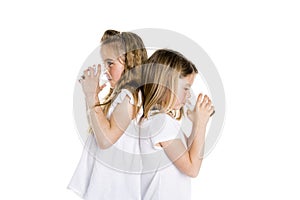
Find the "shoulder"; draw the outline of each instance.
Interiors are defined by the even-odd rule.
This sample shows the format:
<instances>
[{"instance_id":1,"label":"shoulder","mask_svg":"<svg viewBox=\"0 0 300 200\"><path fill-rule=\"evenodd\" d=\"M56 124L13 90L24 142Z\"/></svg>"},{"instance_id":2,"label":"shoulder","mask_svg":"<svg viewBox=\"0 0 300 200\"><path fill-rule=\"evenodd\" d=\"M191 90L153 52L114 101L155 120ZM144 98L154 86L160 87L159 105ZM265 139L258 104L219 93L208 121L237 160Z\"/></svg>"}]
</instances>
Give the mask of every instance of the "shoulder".
<instances>
[{"instance_id":1,"label":"shoulder","mask_svg":"<svg viewBox=\"0 0 300 200\"><path fill-rule=\"evenodd\" d=\"M109 108L109 110L107 114L107 116L109 119L111 115L118 106L119 105L123 106L122 107L126 105L134 105L135 103L133 95L130 91L126 89L122 89L116 96L116 97L112 102Z\"/></svg>"},{"instance_id":2,"label":"shoulder","mask_svg":"<svg viewBox=\"0 0 300 200\"><path fill-rule=\"evenodd\" d=\"M142 121L142 125L145 126L146 126L151 123L151 124L155 124L155 126L164 126L162 127L169 126L180 126L180 122L174 118L169 115L165 113L157 113L152 115L147 118L144 118Z\"/></svg>"},{"instance_id":3,"label":"shoulder","mask_svg":"<svg viewBox=\"0 0 300 200\"><path fill-rule=\"evenodd\" d=\"M134 103L134 98L132 93L128 90L126 89L122 89L118 95L117 93L117 96L115 100L114 99L114 103L121 103L123 102L125 98L128 98L129 99L129 103L134 105L135 101Z\"/></svg>"},{"instance_id":4,"label":"shoulder","mask_svg":"<svg viewBox=\"0 0 300 200\"><path fill-rule=\"evenodd\" d=\"M165 113L160 113L154 115L143 121L141 126L142 134L144 130L145 131L146 135L156 141L163 141L168 140L172 138L177 138L177 136L180 130L180 123L175 119Z\"/></svg>"},{"instance_id":5,"label":"shoulder","mask_svg":"<svg viewBox=\"0 0 300 200\"><path fill-rule=\"evenodd\" d=\"M135 103L133 95L130 91L126 89L122 89L116 96L116 97L113 101L111 105L110 109L114 110L117 105L122 103L125 102L123 101L128 99L129 100L129 104L130 104L134 105Z\"/></svg>"},{"instance_id":6,"label":"shoulder","mask_svg":"<svg viewBox=\"0 0 300 200\"><path fill-rule=\"evenodd\" d=\"M175 128L173 127L179 128L180 124L180 122L174 118L169 115L165 113L157 113L159 114L155 114L148 119L155 123L160 124L165 128L169 128L171 127Z\"/></svg>"}]
</instances>

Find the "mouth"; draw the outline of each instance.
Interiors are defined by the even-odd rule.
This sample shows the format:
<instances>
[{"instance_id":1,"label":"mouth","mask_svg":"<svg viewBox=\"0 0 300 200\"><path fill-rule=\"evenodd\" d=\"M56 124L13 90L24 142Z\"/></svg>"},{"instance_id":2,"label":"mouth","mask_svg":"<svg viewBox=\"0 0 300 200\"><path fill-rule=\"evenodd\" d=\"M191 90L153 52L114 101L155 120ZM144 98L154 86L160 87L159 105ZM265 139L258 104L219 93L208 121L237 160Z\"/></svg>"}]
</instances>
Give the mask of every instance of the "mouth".
<instances>
[{"instance_id":1,"label":"mouth","mask_svg":"<svg viewBox=\"0 0 300 200\"><path fill-rule=\"evenodd\" d=\"M109 73L105 73L106 78L109 82L110 80L111 82L112 78Z\"/></svg>"}]
</instances>

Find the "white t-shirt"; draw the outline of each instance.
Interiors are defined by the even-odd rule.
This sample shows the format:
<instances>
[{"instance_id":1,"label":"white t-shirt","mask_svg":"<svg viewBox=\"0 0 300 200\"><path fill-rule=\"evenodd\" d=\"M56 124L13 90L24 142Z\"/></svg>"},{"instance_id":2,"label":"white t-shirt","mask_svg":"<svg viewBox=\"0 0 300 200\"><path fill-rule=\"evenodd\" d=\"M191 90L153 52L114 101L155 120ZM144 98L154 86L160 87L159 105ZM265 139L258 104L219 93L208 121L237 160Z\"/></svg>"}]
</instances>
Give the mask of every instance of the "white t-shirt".
<instances>
[{"instance_id":1,"label":"white t-shirt","mask_svg":"<svg viewBox=\"0 0 300 200\"><path fill-rule=\"evenodd\" d=\"M80 161L70 182L68 188L75 192L84 199L89 200L117 200L121 199L132 200L140 200L141 195L140 192L140 183L141 161L138 140L138 131L137 120L134 119L116 143L107 149L100 149L97 145L94 135L92 134L88 136ZM130 103L134 105L134 100L132 95L128 90L123 89L111 105L107 115L108 120L109 119L113 111L119 103L123 102L126 96L130 98ZM141 115L142 111L138 114Z\"/></svg>"},{"instance_id":2,"label":"white t-shirt","mask_svg":"<svg viewBox=\"0 0 300 200\"><path fill-rule=\"evenodd\" d=\"M161 142L177 139L180 139L186 147L186 138L180 127L180 123L167 114L161 113L152 116L142 122L140 128L140 147L143 165L143 171L141 177L141 194L143 200L189 200L191 193L191 186L190 177L180 172L168 157L163 149L159 146L156 145Z\"/></svg>"}]
</instances>

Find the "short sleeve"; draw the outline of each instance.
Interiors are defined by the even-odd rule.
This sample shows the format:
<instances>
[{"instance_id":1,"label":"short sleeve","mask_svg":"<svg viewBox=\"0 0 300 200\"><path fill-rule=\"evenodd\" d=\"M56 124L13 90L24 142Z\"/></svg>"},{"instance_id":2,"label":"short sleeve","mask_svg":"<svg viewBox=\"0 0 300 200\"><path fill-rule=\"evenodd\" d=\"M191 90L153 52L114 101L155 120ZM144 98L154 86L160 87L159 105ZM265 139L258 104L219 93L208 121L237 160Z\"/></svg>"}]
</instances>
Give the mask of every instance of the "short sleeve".
<instances>
[{"instance_id":1,"label":"short sleeve","mask_svg":"<svg viewBox=\"0 0 300 200\"><path fill-rule=\"evenodd\" d=\"M130 99L129 103L133 105L135 104L134 99L132 94L129 90L125 89L122 89L120 93L118 94L116 98L112 104L116 106L118 104L123 102L126 96L128 96Z\"/></svg>"},{"instance_id":2,"label":"short sleeve","mask_svg":"<svg viewBox=\"0 0 300 200\"><path fill-rule=\"evenodd\" d=\"M158 143L176 139L180 139L180 124L177 120L166 114L158 114L153 117L156 119L153 119L152 124L153 124L151 133L151 141L154 148L161 148L155 145L159 144Z\"/></svg>"},{"instance_id":3,"label":"short sleeve","mask_svg":"<svg viewBox=\"0 0 300 200\"><path fill-rule=\"evenodd\" d=\"M129 103L133 105L135 105L134 99L132 94L129 90L125 89L122 89L121 92L120 92L112 103L109 109L109 111L107 115L108 119L112 113L117 106L119 104L123 102L126 96L129 97Z\"/></svg>"}]
</instances>

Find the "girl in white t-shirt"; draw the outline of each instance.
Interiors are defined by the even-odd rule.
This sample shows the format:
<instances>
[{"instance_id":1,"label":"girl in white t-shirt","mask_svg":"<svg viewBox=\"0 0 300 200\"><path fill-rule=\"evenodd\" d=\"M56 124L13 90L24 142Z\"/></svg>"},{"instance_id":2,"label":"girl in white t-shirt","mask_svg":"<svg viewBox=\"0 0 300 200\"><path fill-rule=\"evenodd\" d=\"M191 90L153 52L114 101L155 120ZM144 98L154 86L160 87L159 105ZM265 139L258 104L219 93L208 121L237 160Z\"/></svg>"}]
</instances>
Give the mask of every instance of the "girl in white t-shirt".
<instances>
[{"instance_id":1,"label":"girl in white t-shirt","mask_svg":"<svg viewBox=\"0 0 300 200\"><path fill-rule=\"evenodd\" d=\"M214 111L211 101L206 95L199 94L194 110L187 112L187 116L193 122L192 132L187 138L180 128L180 124L179 120L183 113L182 109L190 95L190 89L197 71L196 67L181 54L171 50L162 49L155 52L149 59L146 66L143 69L143 85L142 90L144 115L140 125L140 146L143 164L143 172L141 176L141 194L143 200L190 200L190 177L197 177L201 165L204 147L205 135L207 122Z\"/></svg>"},{"instance_id":2,"label":"girl in white t-shirt","mask_svg":"<svg viewBox=\"0 0 300 200\"><path fill-rule=\"evenodd\" d=\"M111 88L110 92L103 103L99 101L98 94L102 89L99 85L99 79L101 67L97 65L97 72L91 67L85 70L80 82L85 96L89 121L91 128L91 133L88 137L79 163L68 187L79 195L84 199L91 200L117 200L121 199L140 200L140 177L141 163L138 145L136 120L140 114L140 109L141 102L137 88L140 75L135 67L144 63L147 59L147 53L143 43L140 37L133 33L127 32L120 33L112 30L107 30L102 38L101 49L100 53L105 66L107 70L107 75Z\"/></svg>"}]
</instances>

